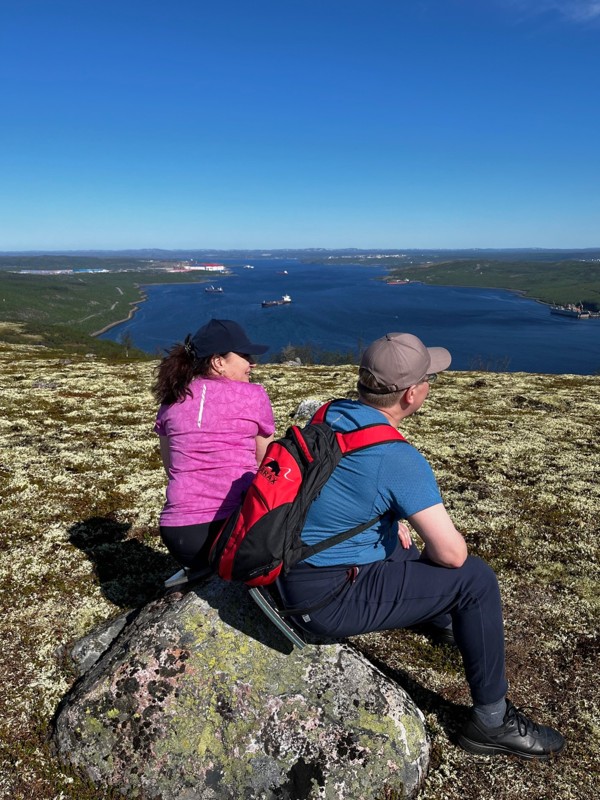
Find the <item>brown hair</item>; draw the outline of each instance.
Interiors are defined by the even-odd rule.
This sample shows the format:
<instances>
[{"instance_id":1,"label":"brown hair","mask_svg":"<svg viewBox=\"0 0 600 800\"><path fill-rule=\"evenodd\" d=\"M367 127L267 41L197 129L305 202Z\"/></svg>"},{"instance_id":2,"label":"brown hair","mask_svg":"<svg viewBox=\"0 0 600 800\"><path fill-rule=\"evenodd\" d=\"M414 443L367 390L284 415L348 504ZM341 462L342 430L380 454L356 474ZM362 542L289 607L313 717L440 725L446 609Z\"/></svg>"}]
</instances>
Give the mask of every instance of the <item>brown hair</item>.
<instances>
[{"instance_id":1,"label":"brown hair","mask_svg":"<svg viewBox=\"0 0 600 800\"><path fill-rule=\"evenodd\" d=\"M194 378L201 375L205 376L210 374L212 355L207 356L197 359L191 350L183 344L176 344L168 352L156 369L156 378L151 390L159 404L171 404L177 402L183 402L186 396L191 396L189 385Z\"/></svg>"},{"instance_id":2,"label":"brown hair","mask_svg":"<svg viewBox=\"0 0 600 800\"><path fill-rule=\"evenodd\" d=\"M359 368L359 374L357 386L359 397L370 405L380 408L389 408L397 403L406 390L382 393L377 391L384 388L374 377L370 371L364 368ZM368 391L372 389L375 391Z\"/></svg>"}]
</instances>

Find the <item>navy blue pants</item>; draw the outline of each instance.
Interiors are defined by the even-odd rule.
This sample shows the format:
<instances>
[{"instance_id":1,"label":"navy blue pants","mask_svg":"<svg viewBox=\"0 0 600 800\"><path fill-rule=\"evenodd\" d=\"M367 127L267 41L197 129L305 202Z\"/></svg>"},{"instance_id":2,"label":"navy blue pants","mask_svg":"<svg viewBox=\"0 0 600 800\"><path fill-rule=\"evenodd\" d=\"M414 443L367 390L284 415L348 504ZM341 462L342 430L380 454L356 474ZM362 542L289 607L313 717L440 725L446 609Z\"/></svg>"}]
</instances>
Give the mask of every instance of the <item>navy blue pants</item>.
<instances>
[{"instance_id":1,"label":"navy blue pants","mask_svg":"<svg viewBox=\"0 0 600 800\"><path fill-rule=\"evenodd\" d=\"M291 617L297 625L315 634L344 637L375 631L409 627L424 622L434 622L442 627L451 621L456 642L461 653L474 704L491 704L503 698L506 692L503 621L499 589L495 574L489 565L477 557L469 556L461 568L445 568L421 557L419 550L414 545L407 551L399 545L388 559L359 567L355 579L350 582L348 566L314 567L307 564L297 564L285 577L278 580L278 587L287 609L316 607L329 597L329 602L304 616Z\"/></svg>"}]
</instances>

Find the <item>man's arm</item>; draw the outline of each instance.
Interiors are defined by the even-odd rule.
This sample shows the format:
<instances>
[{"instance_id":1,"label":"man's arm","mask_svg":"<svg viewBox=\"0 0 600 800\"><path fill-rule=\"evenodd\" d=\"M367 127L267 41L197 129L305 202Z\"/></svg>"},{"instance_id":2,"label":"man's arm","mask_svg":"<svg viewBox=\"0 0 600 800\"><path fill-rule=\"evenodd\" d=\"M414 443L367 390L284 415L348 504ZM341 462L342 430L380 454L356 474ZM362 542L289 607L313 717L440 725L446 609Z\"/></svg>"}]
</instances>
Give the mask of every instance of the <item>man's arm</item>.
<instances>
[{"instance_id":1,"label":"man's arm","mask_svg":"<svg viewBox=\"0 0 600 800\"><path fill-rule=\"evenodd\" d=\"M464 562L468 554L467 547L463 537L456 529L443 504L439 503L412 515L408 520L425 544L424 555L435 563L451 568L459 568Z\"/></svg>"},{"instance_id":2,"label":"man's arm","mask_svg":"<svg viewBox=\"0 0 600 800\"><path fill-rule=\"evenodd\" d=\"M268 445L274 438L274 433L271 436L265 437L258 435L256 437L256 456L257 464L260 466L261 463L265 454L266 449Z\"/></svg>"}]
</instances>

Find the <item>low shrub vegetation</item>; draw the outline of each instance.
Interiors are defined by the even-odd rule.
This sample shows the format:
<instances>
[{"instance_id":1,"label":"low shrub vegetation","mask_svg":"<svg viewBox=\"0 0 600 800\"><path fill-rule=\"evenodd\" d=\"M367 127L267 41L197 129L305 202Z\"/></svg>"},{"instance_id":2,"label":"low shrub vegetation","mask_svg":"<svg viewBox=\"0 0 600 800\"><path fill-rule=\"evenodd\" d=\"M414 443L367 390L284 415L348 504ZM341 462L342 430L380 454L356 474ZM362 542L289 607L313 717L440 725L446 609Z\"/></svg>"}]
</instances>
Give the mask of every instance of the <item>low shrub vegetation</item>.
<instances>
[{"instance_id":1,"label":"low shrub vegetation","mask_svg":"<svg viewBox=\"0 0 600 800\"><path fill-rule=\"evenodd\" d=\"M499 576L506 614L507 667L513 703L536 708L535 715L564 732L568 743L563 757L546 764L473 757L462 752L452 741L470 700L458 655L446 648L434 649L420 636L402 630L356 637L355 644L408 690L426 715L434 749L431 768L421 794L423 800L527 797L533 799L586 800L593 795L600 740L600 712L597 685L600 558L598 552L600 382L592 376L449 372L436 383L422 412L407 420L402 432L431 460L448 507L473 552L490 561ZM94 787L56 762L47 734L58 704L75 679L67 656L69 644L107 619L160 595L163 580L177 568L158 539L158 520L166 482L152 428L156 407L149 391L156 362L113 360L22 343L0 343L2 413L0 463L0 598L4 647L0 652L0 796L14 800L102 800L113 796L102 787ZM254 378L264 384L273 402L279 434L285 431L300 400L353 395L356 376L355 366L299 366L268 364L258 367Z\"/></svg>"}]
</instances>

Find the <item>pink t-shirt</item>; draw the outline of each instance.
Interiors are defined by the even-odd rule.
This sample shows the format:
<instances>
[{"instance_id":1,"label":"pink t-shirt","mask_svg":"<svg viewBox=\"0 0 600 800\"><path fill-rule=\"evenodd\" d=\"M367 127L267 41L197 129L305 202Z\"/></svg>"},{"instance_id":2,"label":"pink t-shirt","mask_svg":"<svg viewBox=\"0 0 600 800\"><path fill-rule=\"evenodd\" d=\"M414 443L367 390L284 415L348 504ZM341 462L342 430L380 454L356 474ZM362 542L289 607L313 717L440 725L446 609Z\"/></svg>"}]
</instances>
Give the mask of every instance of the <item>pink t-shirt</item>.
<instances>
[{"instance_id":1,"label":"pink t-shirt","mask_svg":"<svg viewBox=\"0 0 600 800\"><path fill-rule=\"evenodd\" d=\"M190 385L192 396L187 396L183 402L160 406L154 429L159 435L168 437L170 452L170 466L165 505L160 518L160 524L166 526L182 526L207 522L225 517L235 509L257 470L255 436L269 437L275 430L273 413L268 396L262 386L223 378L208 378L198 377Z\"/></svg>"}]
</instances>

